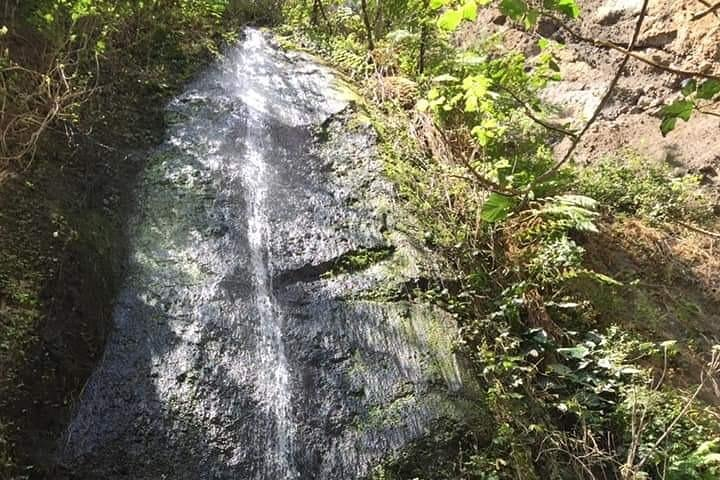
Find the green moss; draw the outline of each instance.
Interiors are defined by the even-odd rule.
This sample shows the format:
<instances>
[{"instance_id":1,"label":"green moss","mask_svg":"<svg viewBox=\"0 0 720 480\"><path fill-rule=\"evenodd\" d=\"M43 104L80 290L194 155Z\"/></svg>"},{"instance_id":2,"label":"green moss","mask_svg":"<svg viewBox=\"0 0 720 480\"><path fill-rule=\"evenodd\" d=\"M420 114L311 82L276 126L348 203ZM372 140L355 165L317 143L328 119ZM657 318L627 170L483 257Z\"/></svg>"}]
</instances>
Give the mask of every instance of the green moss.
<instances>
[{"instance_id":1,"label":"green moss","mask_svg":"<svg viewBox=\"0 0 720 480\"><path fill-rule=\"evenodd\" d=\"M374 265L387 259L392 256L394 252L394 248L390 247L380 247L373 249L358 249L340 257L336 260L333 263L323 275L324 278L328 278L343 274L349 274L364 270Z\"/></svg>"}]
</instances>

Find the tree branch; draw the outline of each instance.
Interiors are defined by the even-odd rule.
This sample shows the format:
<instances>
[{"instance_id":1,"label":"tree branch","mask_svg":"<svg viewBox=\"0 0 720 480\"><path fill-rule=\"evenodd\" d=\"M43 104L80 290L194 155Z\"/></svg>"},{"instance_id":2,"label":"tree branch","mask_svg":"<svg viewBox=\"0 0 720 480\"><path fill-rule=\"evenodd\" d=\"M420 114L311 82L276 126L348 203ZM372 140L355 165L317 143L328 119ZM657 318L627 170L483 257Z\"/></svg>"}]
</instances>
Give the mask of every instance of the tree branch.
<instances>
[{"instance_id":1,"label":"tree branch","mask_svg":"<svg viewBox=\"0 0 720 480\"><path fill-rule=\"evenodd\" d=\"M530 106L509 89L499 84L498 87L512 97L515 102L524 109L526 116L530 118L531 120L547 129L572 138L577 138L577 133L571 131L541 119L535 115Z\"/></svg>"},{"instance_id":2,"label":"tree branch","mask_svg":"<svg viewBox=\"0 0 720 480\"><path fill-rule=\"evenodd\" d=\"M713 13L717 12L720 8L720 2L718 2L705 10L699 13L694 15L691 19L691 21L695 21L699 20L712 13Z\"/></svg>"},{"instance_id":3,"label":"tree branch","mask_svg":"<svg viewBox=\"0 0 720 480\"><path fill-rule=\"evenodd\" d=\"M638 20L635 26L634 32L619 66L604 95L592 115L583 128L574 139L568 150L562 158L555 165L539 176L535 178L528 188L526 195L529 194L537 183L542 181L552 176L564 165L568 162L580 142L582 138L595 122L612 94L631 56L632 50L638 39L646 14L649 0L644 0Z\"/></svg>"},{"instance_id":4,"label":"tree branch","mask_svg":"<svg viewBox=\"0 0 720 480\"><path fill-rule=\"evenodd\" d=\"M632 51L633 47L635 46L635 42L628 48L623 47L607 40L603 40L586 37L574 30L559 18L551 15L545 15L551 19L562 29L578 40L592 45L597 47L615 50L625 55L664 71L679 75L691 76L708 79L720 80L720 76L711 74L674 67L657 62L645 56Z\"/></svg>"}]
</instances>

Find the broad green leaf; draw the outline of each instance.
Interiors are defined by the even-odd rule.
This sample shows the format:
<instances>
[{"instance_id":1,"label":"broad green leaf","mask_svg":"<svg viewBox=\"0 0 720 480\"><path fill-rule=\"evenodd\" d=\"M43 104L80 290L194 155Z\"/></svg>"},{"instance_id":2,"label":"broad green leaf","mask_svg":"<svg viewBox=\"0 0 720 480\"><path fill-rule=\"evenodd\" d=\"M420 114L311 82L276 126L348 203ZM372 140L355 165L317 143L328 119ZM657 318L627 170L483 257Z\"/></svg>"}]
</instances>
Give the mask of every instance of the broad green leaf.
<instances>
[{"instance_id":1,"label":"broad green leaf","mask_svg":"<svg viewBox=\"0 0 720 480\"><path fill-rule=\"evenodd\" d=\"M448 4L448 0L430 0L429 7L434 10L435 10L439 9Z\"/></svg>"},{"instance_id":2,"label":"broad green leaf","mask_svg":"<svg viewBox=\"0 0 720 480\"><path fill-rule=\"evenodd\" d=\"M697 83L694 79L690 79L684 82L683 82L681 91L684 97L685 96L686 97L690 95L696 91L697 87Z\"/></svg>"},{"instance_id":3,"label":"broad green leaf","mask_svg":"<svg viewBox=\"0 0 720 480\"><path fill-rule=\"evenodd\" d=\"M711 79L704 82L698 87L697 92L697 97L701 99L710 100L714 98L720 91L720 81Z\"/></svg>"},{"instance_id":4,"label":"broad green leaf","mask_svg":"<svg viewBox=\"0 0 720 480\"><path fill-rule=\"evenodd\" d=\"M526 3L522 0L502 0L499 7L502 13L508 16L514 20L519 20L527 12L528 8Z\"/></svg>"},{"instance_id":5,"label":"broad green leaf","mask_svg":"<svg viewBox=\"0 0 720 480\"><path fill-rule=\"evenodd\" d=\"M497 193L492 193L485 201L481 210L481 219L486 222L493 223L506 219L514 204L514 200L510 197L505 196Z\"/></svg>"},{"instance_id":6,"label":"broad green leaf","mask_svg":"<svg viewBox=\"0 0 720 480\"><path fill-rule=\"evenodd\" d=\"M536 9L531 9L527 12L525 20L525 27L527 28L531 28L535 26L536 25L540 15L540 12Z\"/></svg>"},{"instance_id":7,"label":"broad green leaf","mask_svg":"<svg viewBox=\"0 0 720 480\"><path fill-rule=\"evenodd\" d=\"M444 12L439 18L437 23L438 27L444 30L449 31L453 31L457 29L463 19L463 14L462 10L451 9Z\"/></svg>"},{"instance_id":8,"label":"broad green leaf","mask_svg":"<svg viewBox=\"0 0 720 480\"><path fill-rule=\"evenodd\" d=\"M677 117L687 121L690 117L694 108L693 102L686 100L677 100L671 104L664 107L661 112L664 117Z\"/></svg>"},{"instance_id":9,"label":"broad green leaf","mask_svg":"<svg viewBox=\"0 0 720 480\"><path fill-rule=\"evenodd\" d=\"M477 5L475 0L467 0L464 4L462 8L463 18L469 21L475 21L477 17Z\"/></svg>"},{"instance_id":10,"label":"broad green leaf","mask_svg":"<svg viewBox=\"0 0 720 480\"><path fill-rule=\"evenodd\" d=\"M660 128L663 137L664 137L675 128L677 121L677 117L667 117L662 120Z\"/></svg>"},{"instance_id":11,"label":"broad green leaf","mask_svg":"<svg viewBox=\"0 0 720 480\"><path fill-rule=\"evenodd\" d=\"M580 16L580 8L575 0L551 0L545 4L549 3L551 8L571 18L575 19Z\"/></svg>"}]
</instances>

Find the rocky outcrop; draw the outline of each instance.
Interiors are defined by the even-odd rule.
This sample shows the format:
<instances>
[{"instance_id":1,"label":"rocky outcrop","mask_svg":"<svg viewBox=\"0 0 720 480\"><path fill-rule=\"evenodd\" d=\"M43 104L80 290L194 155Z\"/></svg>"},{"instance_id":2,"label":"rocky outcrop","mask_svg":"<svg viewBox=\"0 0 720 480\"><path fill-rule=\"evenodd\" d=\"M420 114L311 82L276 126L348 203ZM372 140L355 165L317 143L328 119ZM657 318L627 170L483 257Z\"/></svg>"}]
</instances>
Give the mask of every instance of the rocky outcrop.
<instances>
[{"instance_id":1,"label":"rocky outcrop","mask_svg":"<svg viewBox=\"0 0 720 480\"><path fill-rule=\"evenodd\" d=\"M84 479L348 479L364 477L372 466L422 436L438 420L457 422L464 416L471 389L453 352L454 320L439 309L388 294L421 275L430 260L394 227L404 214L394 203L392 188L383 177L373 128L354 114L351 95L330 72L304 56L281 51L262 33L252 30L242 45L168 106L168 139L150 160L138 192L137 211L130 225L131 246L125 287L117 301L112 332L102 362L88 384L63 444L62 464L68 478Z\"/></svg>"}]
</instances>

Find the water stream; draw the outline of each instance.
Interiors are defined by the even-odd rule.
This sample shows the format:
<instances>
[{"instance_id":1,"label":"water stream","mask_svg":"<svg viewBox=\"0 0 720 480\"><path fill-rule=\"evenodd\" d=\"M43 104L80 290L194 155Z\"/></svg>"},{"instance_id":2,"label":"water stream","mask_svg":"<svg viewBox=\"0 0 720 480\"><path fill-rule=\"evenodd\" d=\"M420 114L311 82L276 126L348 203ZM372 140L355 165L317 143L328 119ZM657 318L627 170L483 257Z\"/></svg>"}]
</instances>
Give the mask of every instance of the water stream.
<instances>
[{"instance_id":1,"label":"water stream","mask_svg":"<svg viewBox=\"0 0 720 480\"><path fill-rule=\"evenodd\" d=\"M365 477L374 465L426 434L433 420L460 417L462 381L452 350L453 321L429 306L370 298L369 291L379 291L391 282L391 276L418 275L415 254L388 243L386 214L379 211L382 202L391 202L392 188L384 178L371 127L354 125L347 93L331 71L304 55L281 50L263 31L248 30L243 41L167 106L167 140L150 156L137 192L137 208L129 225L130 249L124 286L115 304L114 327L103 358L86 387L63 443L61 463L72 479L239 479L243 480L350 479ZM333 274L331 266L341 257L377 248L396 252L386 263L352 274Z\"/></svg>"}]
</instances>

